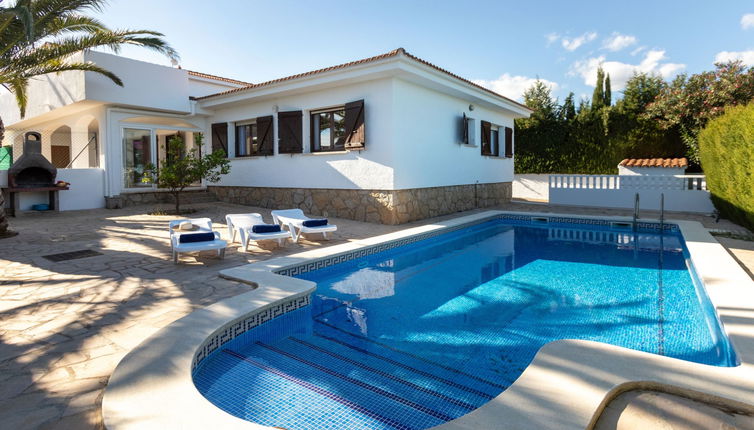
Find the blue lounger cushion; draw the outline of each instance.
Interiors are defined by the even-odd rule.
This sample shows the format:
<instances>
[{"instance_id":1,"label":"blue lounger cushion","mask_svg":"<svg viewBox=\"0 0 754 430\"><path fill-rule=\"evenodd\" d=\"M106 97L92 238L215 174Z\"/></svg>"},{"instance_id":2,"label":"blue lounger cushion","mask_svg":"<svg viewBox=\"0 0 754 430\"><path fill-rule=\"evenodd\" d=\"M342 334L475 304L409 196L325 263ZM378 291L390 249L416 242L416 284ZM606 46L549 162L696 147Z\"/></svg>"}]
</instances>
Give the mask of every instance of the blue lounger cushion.
<instances>
[{"instance_id":1,"label":"blue lounger cushion","mask_svg":"<svg viewBox=\"0 0 754 430\"><path fill-rule=\"evenodd\" d=\"M281 228L280 225L261 224L252 226L252 232L255 233L266 233L281 232Z\"/></svg>"},{"instance_id":2,"label":"blue lounger cushion","mask_svg":"<svg viewBox=\"0 0 754 430\"><path fill-rule=\"evenodd\" d=\"M179 243L186 243L207 242L214 241L216 237L213 232L204 232L200 233L196 233L182 234L179 237Z\"/></svg>"},{"instance_id":3,"label":"blue lounger cushion","mask_svg":"<svg viewBox=\"0 0 754 430\"><path fill-rule=\"evenodd\" d=\"M328 224L328 220L326 219L313 219L311 220L306 220L301 224L305 227L317 227L324 226Z\"/></svg>"}]
</instances>

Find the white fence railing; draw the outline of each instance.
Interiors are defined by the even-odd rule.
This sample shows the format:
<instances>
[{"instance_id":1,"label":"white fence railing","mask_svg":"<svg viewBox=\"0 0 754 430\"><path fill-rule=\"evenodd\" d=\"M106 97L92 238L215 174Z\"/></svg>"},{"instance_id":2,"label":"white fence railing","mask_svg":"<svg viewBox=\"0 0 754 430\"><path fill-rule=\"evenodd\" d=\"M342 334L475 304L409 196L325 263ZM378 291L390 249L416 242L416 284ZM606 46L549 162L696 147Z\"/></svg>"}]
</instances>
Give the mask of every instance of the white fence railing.
<instances>
[{"instance_id":1,"label":"white fence railing","mask_svg":"<svg viewBox=\"0 0 754 430\"><path fill-rule=\"evenodd\" d=\"M711 202L704 175L651 176L647 175L549 175L549 203L554 204L617 208L633 208L635 193L640 194L640 206L644 209L659 210L660 195L665 194L665 210L672 211L709 213L715 210Z\"/></svg>"},{"instance_id":2,"label":"white fence railing","mask_svg":"<svg viewBox=\"0 0 754 430\"><path fill-rule=\"evenodd\" d=\"M636 175L550 175L549 182L549 188L579 189L630 189L634 190L647 189L674 190L707 190L705 175L668 175L664 176Z\"/></svg>"}]
</instances>

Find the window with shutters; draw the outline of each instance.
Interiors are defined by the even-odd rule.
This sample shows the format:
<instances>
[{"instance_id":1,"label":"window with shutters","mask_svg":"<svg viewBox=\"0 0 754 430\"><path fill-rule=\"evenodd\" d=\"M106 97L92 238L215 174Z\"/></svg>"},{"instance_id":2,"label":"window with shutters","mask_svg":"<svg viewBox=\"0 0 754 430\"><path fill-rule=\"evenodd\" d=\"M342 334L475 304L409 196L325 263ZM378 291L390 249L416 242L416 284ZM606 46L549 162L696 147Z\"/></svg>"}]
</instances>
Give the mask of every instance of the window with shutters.
<instances>
[{"instance_id":1,"label":"window with shutters","mask_svg":"<svg viewBox=\"0 0 754 430\"><path fill-rule=\"evenodd\" d=\"M235 157L245 157L258 155L257 127L255 123L246 124L236 125Z\"/></svg>"},{"instance_id":2,"label":"window with shutters","mask_svg":"<svg viewBox=\"0 0 754 430\"><path fill-rule=\"evenodd\" d=\"M481 154L489 156L499 156L499 127L486 121L481 121L481 126L482 130L481 135Z\"/></svg>"},{"instance_id":3,"label":"window with shutters","mask_svg":"<svg viewBox=\"0 0 754 430\"><path fill-rule=\"evenodd\" d=\"M236 157L244 157L268 155L273 155L272 134L272 117L269 116L257 118L252 122L244 123L237 123L236 128L235 153Z\"/></svg>"},{"instance_id":4,"label":"window with shutters","mask_svg":"<svg viewBox=\"0 0 754 430\"><path fill-rule=\"evenodd\" d=\"M476 120L473 118L467 117L465 113L460 118L460 140L461 144L466 145L470 147L476 147Z\"/></svg>"},{"instance_id":5,"label":"window with shutters","mask_svg":"<svg viewBox=\"0 0 754 430\"><path fill-rule=\"evenodd\" d=\"M278 132L279 136L278 145L278 153L283 154L303 153L302 134L302 111L278 112Z\"/></svg>"},{"instance_id":6,"label":"window with shutters","mask_svg":"<svg viewBox=\"0 0 754 430\"><path fill-rule=\"evenodd\" d=\"M218 150L222 150L228 156L227 140L228 142L228 127L227 123L216 123L211 125L211 148L213 153Z\"/></svg>"},{"instance_id":7,"label":"window with shutters","mask_svg":"<svg viewBox=\"0 0 754 430\"><path fill-rule=\"evenodd\" d=\"M316 112L311 114L311 152L341 151L345 149L346 130L345 125L345 107L331 110Z\"/></svg>"},{"instance_id":8,"label":"window with shutters","mask_svg":"<svg viewBox=\"0 0 754 430\"><path fill-rule=\"evenodd\" d=\"M346 149L355 150L364 149L365 142L364 100L346 103L344 107L333 108L325 110L313 111L311 115L311 152L341 151Z\"/></svg>"},{"instance_id":9,"label":"window with shutters","mask_svg":"<svg viewBox=\"0 0 754 430\"><path fill-rule=\"evenodd\" d=\"M504 156L507 158L513 158L513 129L509 127L505 127L505 143Z\"/></svg>"}]
</instances>

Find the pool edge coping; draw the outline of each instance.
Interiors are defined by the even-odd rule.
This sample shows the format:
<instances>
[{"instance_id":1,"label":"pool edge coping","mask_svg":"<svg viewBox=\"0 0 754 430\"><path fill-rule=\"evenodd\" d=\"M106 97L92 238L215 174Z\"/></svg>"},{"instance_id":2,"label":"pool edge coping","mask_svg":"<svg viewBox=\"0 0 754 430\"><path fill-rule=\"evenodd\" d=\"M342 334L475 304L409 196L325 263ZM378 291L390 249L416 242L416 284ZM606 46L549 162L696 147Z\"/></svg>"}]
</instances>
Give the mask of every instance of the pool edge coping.
<instances>
[{"instance_id":1,"label":"pool edge coping","mask_svg":"<svg viewBox=\"0 0 754 430\"><path fill-rule=\"evenodd\" d=\"M515 428L587 428L593 424L607 401L625 386L645 381L692 393L704 393L749 407L754 391L754 282L699 222L667 219L666 224L678 225L700 279L721 320L741 363L734 368L717 368L600 343L580 340L560 340L548 343L538 351L533 361L512 386L488 403L466 415L436 427L437 430L454 430L504 426ZM130 351L120 362L111 376L103 398L102 409L105 426L110 429L185 427L204 428L208 425L244 429L272 429L233 416L221 410L201 395L193 384L192 369L197 351L207 339L239 319L314 291L314 283L274 273L288 267L410 237L477 223L506 214L514 215L608 220L620 222L632 221L630 217L581 215L493 210L463 216L382 235L248 264L221 271L221 276L258 286L253 290L221 301L193 312L163 328ZM737 324L737 312L752 313L751 324ZM740 282L748 283L748 295L732 298L731 288L738 295L747 285L734 286ZM732 274L719 273L723 270L732 270ZM727 311L728 307L737 308L733 313ZM659 221L642 219L645 223Z\"/></svg>"}]
</instances>

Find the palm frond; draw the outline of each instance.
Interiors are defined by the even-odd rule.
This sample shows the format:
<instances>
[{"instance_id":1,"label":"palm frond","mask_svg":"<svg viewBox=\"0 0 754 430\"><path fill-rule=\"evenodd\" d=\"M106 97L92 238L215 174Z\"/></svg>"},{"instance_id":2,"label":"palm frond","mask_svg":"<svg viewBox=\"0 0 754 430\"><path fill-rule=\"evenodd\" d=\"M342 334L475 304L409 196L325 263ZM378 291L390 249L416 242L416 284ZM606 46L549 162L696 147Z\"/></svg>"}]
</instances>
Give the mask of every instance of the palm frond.
<instances>
[{"instance_id":1,"label":"palm frond","mask_svg":"<svg viewBox=\"0 0 754 430\"><path fill-rule=\"evenodd\" d=\"M27 70L23 77L25 79L51 73L58 73L66 71L87 71L100 74L112 80L116 85L123 86L123 82L116 74L93 63L75 62L50 62L50 63Z\"/></svg>"},{"instance_id":2,"label":"palm frond","mask_svg":"<svg viewBox=\"0 0 754 430\"><path fill-rule=\"evenodd\" d=\"M6 88L13 93L17 103L20 113L20 117L24 118L27 105L28 101L27 92L28 81L29 80L17 77L12 80L5 83Z\"/></svg>"},{"instance_id":3,"label":"palm frond","mask_svg":"<svg viewBox=\"0 0 754 430\"><path fill-rule=\"evenodd\" d=\"M49 22L45 30L48 37L70 32L85 32L92 33L100 31L108 31L108 28L101 22L94 18L82 15L67 15L63 16L57 17Z\"/></svg>"},{"instance_id":4,"label":"palm frond","mask_svg":"<svg viewBox=\"0 0 754 430\"><path fill-rule=\"evenodd\" d=\"M0 7L0 34L4 33L5 31L15 23L19 24L24 29L23 33L27 39L31 39L34 33L33 28L33 18L32 13L28 5L28 0L20 1L11 8Z\"/></svg>"}]
</instances>

